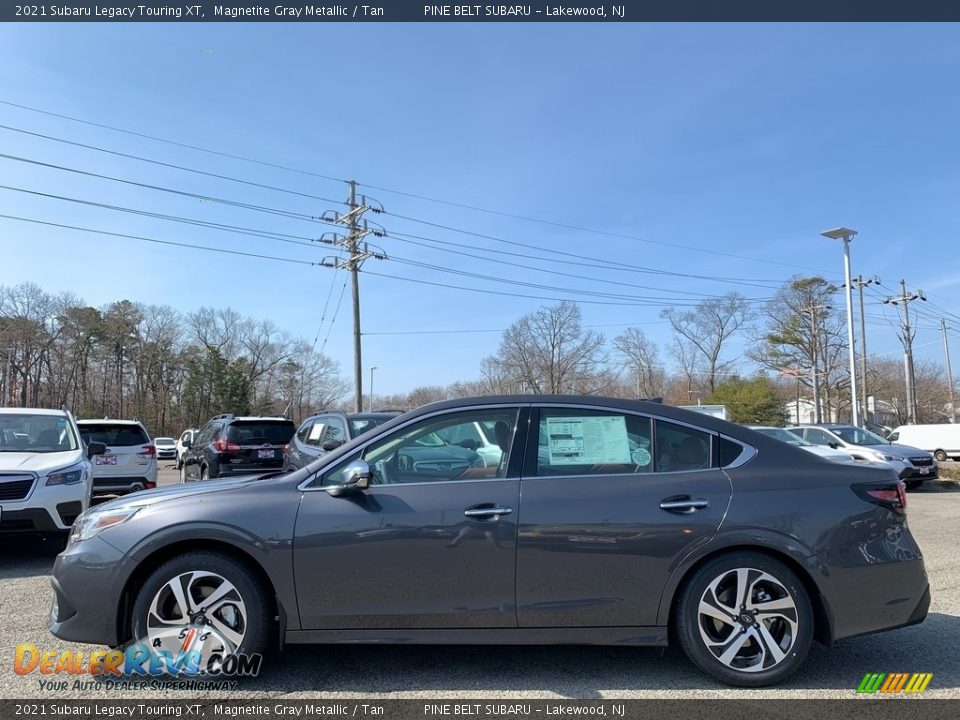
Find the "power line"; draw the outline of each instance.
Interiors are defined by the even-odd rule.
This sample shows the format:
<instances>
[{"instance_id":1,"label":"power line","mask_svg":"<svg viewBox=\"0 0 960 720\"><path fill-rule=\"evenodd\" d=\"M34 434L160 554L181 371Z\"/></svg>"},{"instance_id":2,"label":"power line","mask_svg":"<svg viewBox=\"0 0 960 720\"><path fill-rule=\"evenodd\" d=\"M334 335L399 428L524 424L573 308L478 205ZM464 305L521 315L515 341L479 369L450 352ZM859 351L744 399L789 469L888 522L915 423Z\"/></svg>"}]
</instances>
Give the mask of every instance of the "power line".
<instances>
[{"instance_id":1,"label":"power line","mask_svg":"<svg viewBox=\"0 0 960 720\"><path fill-rule=\"evenodd\" d=\"M61 119L149 140L180 147L217 156L246 162L331 181L343 183L348 182L343 179L244 156L209 149L204 147L181 142L117 127L85 120L64 114L44 110L0 99L0 104Z\"/></svg>"},{"instance_id":2,"label":"power line","mask_svg":"<svg viewBox=\"0 0 960 720\"><path fill-rule=\"evenodd\" d=\"M128 239L132 239L159 244L194 249L282 262L312 266L322 266L321 263L289 258L280 257L212 247L172 241L82 227L78 226L9 215L0 214L0 218L84 232L101 235Z\"/></svg>"},{"instance_id":3,"label":"power line","mask_svg":"<svg viewBox=\"0 0 960 720\"><path fill-rule=\"evenodd\" d=\"M194 193L161 186L153 185L54 164L7 154L0 152L0 158L21 162L110 181L142 188L159 191L209 202L221 204L294 219L320 223L329 225L334 224L312 215L220 198L215 196Z\"/></svg>"},{"instance_id":4,"label":"power line","mask_svg":"<svg viewBox=\"0 0 960 720\"><path fill-rule=\"evenodd\" d=\"M702 253L814 272L823 275L834 275L839 274L815 268L692 246L651 239L628 234L608 231L485 208L470 204L451 201L375 185L357 183L361 186L422 200L535 223L603 236L624 239L694 252ZM112 126L0 99L0 104L24 110L167 144L209 154L341 183L348 183L348 180L236 154L213 150L204 147ZM414 222L444 228L454 232L469 232L462 229L450 227L408 216L394 214L392 216ZM57 141L74 143L50 136L31 133ZM85 146L93 149L111 152L95 146ZM153 161L135 156L130 157L149 162ZM21 130L8 126L3 126L15 131ZM228 176L221 176L225 179L237 180ZM284 192L288 190L270 187Z\"/></svg>"},{"instance_id":5,"label":"power line","mask_svg":"<svg viewBox=\"0 0 960 720\"><path fill-rule=\"evenodd\" d=\"M0 123L0 129L3 129L73 146L147 163L163 167L228 181L268 190L331 203L339 203L340 201L294 190L237 178L230 176L178 165L144 157L69 140L6 125Z\"/></svg>"},{"instance_id":6,"label":"power line","mask_svg":"<svg viewBox=\"0 0 960 720\"><path fill-rule=\"evenodd\" d=\"M506 332L506 329L444 329L440 330L387 331L381 332L364 332L363 335L376 336L421 335L471 334L478 333L499 333ZM615 323L584 325L585 328L592 329L610 327L630 327L640 325L663 324L668 324L667 320L659 320L657 321L644 321L628 323Z\"/></svg>"}]
</instances>

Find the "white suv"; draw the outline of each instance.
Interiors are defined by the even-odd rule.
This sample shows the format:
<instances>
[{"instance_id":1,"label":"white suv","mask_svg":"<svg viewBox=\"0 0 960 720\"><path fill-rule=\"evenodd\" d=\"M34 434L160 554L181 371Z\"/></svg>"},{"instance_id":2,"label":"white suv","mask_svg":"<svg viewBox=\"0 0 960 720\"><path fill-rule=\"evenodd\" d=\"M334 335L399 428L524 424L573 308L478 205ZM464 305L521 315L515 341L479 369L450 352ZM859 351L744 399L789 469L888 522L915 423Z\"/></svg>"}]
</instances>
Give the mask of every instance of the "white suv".
<instances>
[{"instance_id":1,"label":"white suv","mask_svg":"<svg viewBox=\"0 0 960 720\"><path fill-rule=\"evenodd\" d=\"M93 445L85 450L75 420L69 412L58 410L19 408L0 408L0 531L67 532L80 513L87 509L91 495L92 475L88 453L106 450L101 446Z\"/></svg>"},{"instance_id":2,"label":"white suv","mask_svg":"<svg viewBox=\"0 0 960 720\"><path fill-rule=\"evenodd\" d=\"M93 494L119 495L142 490L155 488L157 481L157 468L156 449L143 425L138 421L107 419L100 420L84 419L77 422L82 439L87 443L98 442L106 446L105 453L92 455L93 471Z\"/></svg>"}]
</instances>

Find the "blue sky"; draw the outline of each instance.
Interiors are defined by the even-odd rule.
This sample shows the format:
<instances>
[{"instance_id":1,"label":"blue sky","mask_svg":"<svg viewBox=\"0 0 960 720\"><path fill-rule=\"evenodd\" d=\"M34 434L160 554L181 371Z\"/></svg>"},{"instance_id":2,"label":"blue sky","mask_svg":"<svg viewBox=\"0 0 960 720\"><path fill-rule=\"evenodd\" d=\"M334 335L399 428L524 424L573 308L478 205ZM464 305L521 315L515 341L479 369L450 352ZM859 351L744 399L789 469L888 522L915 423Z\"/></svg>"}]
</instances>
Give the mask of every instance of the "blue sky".
<instances>
[{"instance_id":1,"label":"blue sky","mask_svg":"<svg viewBox=\"0 0 960 720\"><path fill-rule=\"evenodd\" d=\"M774 291L761 287L511 258L490 251L542 253L397 217L402 216L498 238L647 268L770 284L813 270L839 281L842 268L841 244L818 237L819 231L842 224L860 231L853 245L853 274L879 275L888 289L904 279L928 293L914 346L919 357L943 359L935 323L941 309L960 316L960 269L957 265L960 98L960 29L953 25L833 25L261 24L160 25L156 24L0 26L0 99L337 178L356 178L391 214L373 217L390 231L479 246L482 260L403 242L399 235L375 241L395 260L369 261L361 278L364 331L374 333L432 330L499 330L548 301L450 289L402 281L401 277L510 293L602 300L581 291L652 297L651 305L582 304L584 320L612 337L633 323L664 346L669 338L659 307L737 290L758 301ZM0 220L0 284L34 281L49 291L72 290L94 306L123 298L190 310L202 305L230 306L244 315L267 318L307 339L330 336L325 351L352 373L349 289L331 329L330 318L345 277L326 268L223 255ZM298 236L315 236L331 228L0 159L0 184ZM481 358L496 351L499 332L420 335L371 334L364 339L364 375L375 364L377 394L477 377ZM329 202L254 188L0 130L0 153L306 214L341 208ZM218 157L0 105L0 124L333 199L346 197L344 184ZM330 251L0 191L0 213L300 260L319 260ZM878 300L870 295L868 350L896 357L900 346ZM602 231L596 234L434 203L364 186L377 186ZM534 290L451 273L449 269L560 287L574 292ZM321 325L322 310L332 285L334 298ZM575 274L566 278L536 271L537 267ZM654 290L602 283L595 279L649 286ZM400 260L440 266L447 271L411 266Z\"/></svg>"}]
</instances>

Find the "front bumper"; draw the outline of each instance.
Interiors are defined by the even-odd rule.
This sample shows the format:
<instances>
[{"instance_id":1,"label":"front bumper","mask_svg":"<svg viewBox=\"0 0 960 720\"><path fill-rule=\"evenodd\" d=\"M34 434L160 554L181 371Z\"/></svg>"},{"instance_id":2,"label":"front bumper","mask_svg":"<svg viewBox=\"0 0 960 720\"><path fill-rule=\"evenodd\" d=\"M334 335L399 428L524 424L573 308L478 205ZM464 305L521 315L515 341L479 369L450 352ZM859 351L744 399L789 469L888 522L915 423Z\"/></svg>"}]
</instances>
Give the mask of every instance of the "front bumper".
<instances>
[{"instance_id":1,"label":"front bumper","mask_svg":"<svg viewBox=\"0 0 960 720\"><path fill-rule=\"evenodd\" d=\"M0 532L61 532L68 531L77 515L88 507L90 494L89 481L70 485L47 486L43 484L47 478L42 477L37 480L31 492L25 499L14 501L8 500L0 501Z\"/></svg>"},{"instance_id":2,"label":"front bumper","mask_svg":"<svg viewBox=\"0 0 960 720\"><path fill-rule=\"evenodd\" d=\"M76 544L71 544L57 557L51 578L55 595L48 620L48 628L53 635L67 641L114 646L118 644L117 612L124 584L133 566L132 560L97 536Z\"/></svg>"}]
</instances>

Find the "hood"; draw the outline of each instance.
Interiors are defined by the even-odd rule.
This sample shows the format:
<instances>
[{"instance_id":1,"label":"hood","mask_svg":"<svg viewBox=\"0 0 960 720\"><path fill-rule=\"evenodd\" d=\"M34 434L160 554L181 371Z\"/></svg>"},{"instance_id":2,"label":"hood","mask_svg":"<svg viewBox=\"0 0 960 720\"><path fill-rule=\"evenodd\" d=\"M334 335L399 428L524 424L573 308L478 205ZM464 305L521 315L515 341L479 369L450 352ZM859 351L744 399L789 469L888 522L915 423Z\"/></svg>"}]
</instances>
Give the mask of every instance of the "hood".
<instances>
[{"instance_id":1,"label":"hood","mask_svg":"<svg viewBox=\"0 0 960 720\"><path fill-rule=\"evenodd\" d=\"M40 474L44 474L67 467L81 461L84 457L80 449L71 451L39 453L35 452L0 452L0 472L32 472Z\"/></svg>"},{"instance_id":2,"label":"hood","mask_svg":"<svg viewBox=\"0 0 960 720\"><path fill-rule=\"evenodd\" d=\"M146 490L120 497L111 501L97 505L91 508L97 510L124 507L146 507L162 502L190 496L197 496L220 492L235 490L260 481L264 478L263 474L233 477L227 479L181 484L154 489Z\"/></svg>"},{"instance_id":3,"label":"hood","mask_svg":"<svg viewBox=\"0 0 960 720\"><path fill-rule=\"evenodd\" d=\"M866 450L878 451L884 454L895 455L906 458L913 457L919 457L932 458L931 454L918 448L894 443L894 444L858 446Z\"/></svg>"},{"instance_id":4,"label":"hood","mask_svg":"<svg viewBox=\"0 0 960 720\"><path fill-rule=\"evenodd\" d=\"M807 446L801 444L800 448L824 458L830 460L842 462L851 460L850 453L824 446L814 445Z\"/></svg>"}]
</instances>

